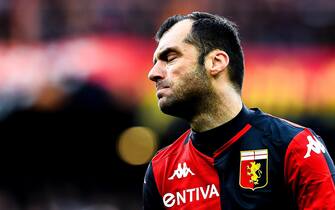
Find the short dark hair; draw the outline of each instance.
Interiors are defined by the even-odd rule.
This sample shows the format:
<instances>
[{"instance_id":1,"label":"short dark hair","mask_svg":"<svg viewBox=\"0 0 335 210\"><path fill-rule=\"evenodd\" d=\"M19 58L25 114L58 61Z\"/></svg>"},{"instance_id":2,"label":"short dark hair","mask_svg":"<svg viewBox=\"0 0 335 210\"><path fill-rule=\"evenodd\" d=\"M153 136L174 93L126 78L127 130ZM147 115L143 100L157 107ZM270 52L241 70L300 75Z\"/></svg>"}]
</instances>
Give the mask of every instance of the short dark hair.
<instances>
[{"instance_id":1,"label":"short dark hair","mask_svg":"<svg viewBox=\"0 0 335 210\"><path fill-rule=\"evenodd\" d=\"M174 25L180 21L187 19L190 19L194 21L192 25L191 33L187 37L185 41L195 46L199 49L200 53L198 60L199 64L203 66L205 56L213 50L218 49L225 51L228 54L230 61L228 68L229 77L237 91L241 92L243 82L244 70L244 62L243 53L236 24L223 17L203 12L195 12L185 15L176 15L169 18L162 24L156 34L156 41L158 42L164 34L166 32Z\"/></svg>"}]
</instances>

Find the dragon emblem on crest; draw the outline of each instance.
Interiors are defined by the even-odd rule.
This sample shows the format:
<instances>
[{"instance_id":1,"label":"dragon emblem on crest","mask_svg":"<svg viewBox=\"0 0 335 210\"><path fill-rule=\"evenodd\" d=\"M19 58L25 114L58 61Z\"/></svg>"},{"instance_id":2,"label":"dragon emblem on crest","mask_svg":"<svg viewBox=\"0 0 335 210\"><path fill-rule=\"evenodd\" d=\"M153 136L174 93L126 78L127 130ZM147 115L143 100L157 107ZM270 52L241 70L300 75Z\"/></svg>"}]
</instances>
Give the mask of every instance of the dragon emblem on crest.
<instances>
[{"instance_id":1,"label":"dragon emblem on crest","mask_svg":"<svg viewBox=\"0 0 335 210\"><path fill-rule=\"evenodd\" d=\"M256 163L255 161L252 162L250 162L250 167L248 164L247 169L248 170L247 174L252 177L250 177L250 181L248 182L255 184L253 185L258 185L259 183L259 178L261 178L262 172L260 169L261 168L261 164L260 163Z\"/></svg>"}]
</instances>

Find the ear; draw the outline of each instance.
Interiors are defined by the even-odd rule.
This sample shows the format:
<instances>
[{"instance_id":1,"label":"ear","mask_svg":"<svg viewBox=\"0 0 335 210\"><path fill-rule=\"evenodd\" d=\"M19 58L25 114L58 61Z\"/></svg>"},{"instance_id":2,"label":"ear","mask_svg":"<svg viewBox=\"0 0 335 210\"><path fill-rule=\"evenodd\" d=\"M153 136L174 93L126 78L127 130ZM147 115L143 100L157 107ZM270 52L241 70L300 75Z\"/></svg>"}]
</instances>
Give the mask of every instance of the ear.
<instances>
[{"instance_id":1,"label":"ear","mask_svg":"<svg viewBox=\"0 0 335 210\"><path fill-rule=\"evenodd\" d=\"M229 57L227 53L225 51L221 50L212 50L205 58L205 62L204 60L205 66L210 75L215 76L226 69L229 63Z\"/></svg>"}]
</instances>

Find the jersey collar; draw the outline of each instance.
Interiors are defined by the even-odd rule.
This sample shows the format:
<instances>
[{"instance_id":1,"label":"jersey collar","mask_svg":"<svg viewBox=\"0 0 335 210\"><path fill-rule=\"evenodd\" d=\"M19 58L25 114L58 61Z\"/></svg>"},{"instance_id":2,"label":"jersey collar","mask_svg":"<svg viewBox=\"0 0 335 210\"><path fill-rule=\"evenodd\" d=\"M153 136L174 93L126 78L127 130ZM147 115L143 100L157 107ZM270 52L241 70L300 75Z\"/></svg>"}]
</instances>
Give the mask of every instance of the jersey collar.
<instances>
[{"instance_id":1,"label":"jersey collar","mask_svg":"<svg viewBox=\"0 0 335 210\"><path fill-rule=\"evenodd\" d=\"M250 110L244 105L238 115L231 120L217 127L207 131L203 132L196 132L191 130L190 136L192 143L196 149L208 156L212 157L214 152L218 149L233 137L240 131L244 128L249 121L250 117L254 111Z\"/></svg>"}]
</instances>

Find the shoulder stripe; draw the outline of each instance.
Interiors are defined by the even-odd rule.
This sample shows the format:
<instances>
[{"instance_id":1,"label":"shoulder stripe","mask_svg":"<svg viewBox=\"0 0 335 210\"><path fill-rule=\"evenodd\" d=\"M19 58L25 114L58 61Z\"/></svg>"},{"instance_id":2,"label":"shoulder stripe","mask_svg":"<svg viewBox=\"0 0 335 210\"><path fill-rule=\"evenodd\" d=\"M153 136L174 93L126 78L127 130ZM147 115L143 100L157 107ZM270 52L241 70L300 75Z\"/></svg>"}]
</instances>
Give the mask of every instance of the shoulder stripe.
<instances>
[{"instance_id":1,"label":"shoulder stripe","mask_svg":"<svg viewBox=\"0 0 335 210\"><path fill-rule=\"evenodd\" d=\"M299 128L305 129L305 127L290 121L276 116L270 115L272 114L267 114L267 115L272 117L275 118L276 118L285 122L291 125L292 126Z\"/></svg>"}]
</instances>

